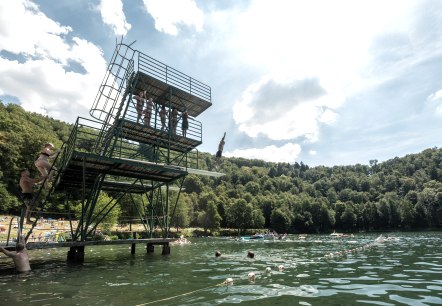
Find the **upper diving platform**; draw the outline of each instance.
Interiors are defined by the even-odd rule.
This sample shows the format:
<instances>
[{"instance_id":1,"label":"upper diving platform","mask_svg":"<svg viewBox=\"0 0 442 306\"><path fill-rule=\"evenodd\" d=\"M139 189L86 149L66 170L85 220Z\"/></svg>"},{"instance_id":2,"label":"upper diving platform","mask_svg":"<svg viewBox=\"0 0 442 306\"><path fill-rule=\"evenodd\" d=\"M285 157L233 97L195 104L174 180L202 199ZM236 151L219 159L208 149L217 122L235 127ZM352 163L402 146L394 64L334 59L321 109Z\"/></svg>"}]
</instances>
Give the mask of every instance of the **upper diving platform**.
<instances>
[{"instance_id":1,"label":"upper diving platform","mask_svg":"<svg viewBox=\"0 0 442 306\"><path fill-rule=\"evenodd\" d=\"M141 91L147 91L148 97L152 97L155 104L160 105L164 105L170 109L175 108L181 112L186 109L190 117L197 117L208 108L212 105L211 98L211 87L139 51L134 49L129 45L122 43L117 44L117 45L98 93L90 110L90 115L94 118L106 124L113 124L113 120L125 117L125 110L133 95L137 94Z\"/></svg>"}]
</instances>

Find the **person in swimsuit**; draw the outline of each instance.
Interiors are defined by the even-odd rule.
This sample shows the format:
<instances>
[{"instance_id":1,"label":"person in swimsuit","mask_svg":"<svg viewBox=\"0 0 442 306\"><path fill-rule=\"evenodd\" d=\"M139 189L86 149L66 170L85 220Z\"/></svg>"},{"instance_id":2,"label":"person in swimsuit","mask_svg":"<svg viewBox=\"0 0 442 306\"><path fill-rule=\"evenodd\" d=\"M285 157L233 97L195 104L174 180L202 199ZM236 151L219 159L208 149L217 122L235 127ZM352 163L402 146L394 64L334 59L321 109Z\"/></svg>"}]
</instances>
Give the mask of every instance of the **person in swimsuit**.
<instances>
[{"instance_id":1,"label":"person in swimsuit","mask_svg":"<svg viewBox=\"0 0 442 306\"><path fill-rule=\"evenodd\" d=\"M45 182L45 188L49 187L48 186L48 182L51 181L54 174L57 169L56 167L49 163L49 159L55 158L56 156L60 151L61 150L58 150L54 152L52 150L54 147L52 143L46 143L40 154L38 158L35 162L35 166L36 166L41 175L42 180L43 179L47 178ZM52 171L51 169L52 166Z\"/></svg>"},{"instance_id":2,"label":"person in swimsuit","mask_svg":"<svg viewBox=\"0 0 442 306\"><path fill-rule=\"evenodd\" d=\"M225 132L222 138L219 143L218 147L218 151L216 153L216 158L215 163L216 161L216 167L218 168L220 165L221 158L222 156L222 152L225 144L225 140L226 132Z\"/></svg>"},{"instance_id":3,"label":"person in swimsuit","mask_svg":"<svg viewBox=\"0 0 442 306\"><path fill-rule=\"evenodd\" d=\"M7 256L13 259L16 269L19 272L27 272L31 270L30 264L29 263L29 259L26 247L26 243L23 236L20 236L19 239L16 244L16 251L9 251L5 249L2 247L0 247L0 252L4 253Z\"/></svg>"},{"instance_id":4,"label":"person in swimsuit","mask_svg":"<svg viewBox=\"0 0 442 306\"><path fill-rule=\"evenodd\" d=\"M22 200L26 207L26 211L25 215L26 221L28 224L32 224L32 222L30 218L30 214L31 210L34 206L33 185L37 184L42 180L40 179L34 179L30 178L30 173L28 169L23 169L21 173L21 177L19 183L20 186L22 191Z\"/></svg>"},{"instance_id":5,"label":"person in swimsuit","mask_svg":"<svg viewBox=\"0 0 442 306\"><path fill-rule=\"evenodd\" d=\"M186 137L187 133L187 130L189 126L188 119L188 115L187 110L184 110L182 114L182 136L185 137Z\"/></svg>"},{"instance_id":6,"label":"person in swimsuit","mask_svg":"<svg viewBox=\"0 0 442 306\"><path fill-rule=\"evenodd\" d=\"M170 116L169 120L172 134L176 134L177 120L178 112L176 108L174 107L173 106L171 113L170 111Z\"/></svg>"},{"instance_id":7,"label":"person in swimsuit","mask_svg":"<svg viewBox=\"0 0 442 306\"><path fill-rule=\"evenodd\" d=\"M148 126L150 126L151 117L152 113L153 107L154 106L152 98L150 97L147 101L146 109L144 111L144 124Z\"/></svg>"},{"instance_id":8,"label":"person in swimsuit","mask_svg":"<svg viewBox=\"0 0 442 306\"><path fill-rule=\"evenodd\" d=\"M161 125L162 125L161 128L162 132L165 129L166 125L166 109L164 105L161 108L159 115L160 115Z\"/></svg>"},{"instance_id":9,"label":"person in swimsuit","mask_svg":"<svg viewBox=\"0 0 442 306\"><path fill-rule=\"evenodd\" d=\"M138 95L134 95L133 97L136 101L137 120L137 124L142 117L144 104L145 96L145 92L141 91L140 90Z\"/></svg>"}]
</instances>

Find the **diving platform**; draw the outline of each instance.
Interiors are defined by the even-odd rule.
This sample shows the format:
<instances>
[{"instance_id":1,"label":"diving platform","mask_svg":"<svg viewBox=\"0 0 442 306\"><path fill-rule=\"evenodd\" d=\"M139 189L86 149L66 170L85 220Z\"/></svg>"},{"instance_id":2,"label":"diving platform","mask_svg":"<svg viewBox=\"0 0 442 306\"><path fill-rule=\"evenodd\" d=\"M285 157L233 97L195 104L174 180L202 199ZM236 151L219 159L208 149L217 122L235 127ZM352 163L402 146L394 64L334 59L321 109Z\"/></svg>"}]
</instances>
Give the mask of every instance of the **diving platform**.
<instances>
[{"instance_id":1,"label":"diving platform","mask_svg":"<svg viewBox=\"0 0 442 306\"><path fill-rule=\"evenodd\" d=\"M192 120L190 123L189 131L186 138L180 135L173 134L169 136L168 130L161 130L161 128L157 126L153 127L138 123L131 120L123 119L118 119L114 124L120 128L116 129L124 139L157 146L163 148L167 148L171 150L183 153L189 152L202 144L201 133L201 123L192 125Z\"/></svg>"},{"instance_id":2,"label":"diving platform","mask_svg":"<svg viewBox=\"0 0 442 306\"><path fill-rule=\"evenodd\" d=\"M77 187L84 182L85 186L93 184L96 178L101 174L112 176L132 178L136 179L157 181L165 183L172 182L188 174L184 169L172 166L156 164L156 163L135 160L131 159L111 158L90 153L73 151L70 159L62 171L57 188L68 188ZM112 185L109 182L108 186Z\"/></svg>"},{"instance_id":3,"label":"diving platform","mask_svg":"<svg viewBox=\"0 0 442 306\"><path fill-rule=\"evenodd\" d=\"M134 76L136 83L134 92L147 91L158 104L168 107L176 107L180 112L186 108L190 116L195 117L199 115L212 105L210 101L211 97L210 87L170 67L161 65L156 61L149 57L145 57L139 56L144 60L140 62L140 71L136 72ZM154 69L147 70L150 66ZM169 95L172 91L174 95Z\"/></svg>"}]
</instances>

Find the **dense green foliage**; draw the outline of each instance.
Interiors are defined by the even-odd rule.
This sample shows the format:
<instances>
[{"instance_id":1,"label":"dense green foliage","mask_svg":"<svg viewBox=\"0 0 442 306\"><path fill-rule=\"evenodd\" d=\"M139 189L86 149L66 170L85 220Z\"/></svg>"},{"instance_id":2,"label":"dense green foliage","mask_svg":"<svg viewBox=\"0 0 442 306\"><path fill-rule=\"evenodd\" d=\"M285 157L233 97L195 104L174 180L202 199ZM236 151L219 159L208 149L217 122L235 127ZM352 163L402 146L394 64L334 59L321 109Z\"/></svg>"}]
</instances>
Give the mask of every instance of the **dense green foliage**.
<instances>
[{"instance_id":1,"label":"dense green foliage","mask_svg":"<svg viewBox=\"0 0 442 306\"><path fill-rule=\"evenodd\" d=\"M247 229L271 228L279 232L315 232L393 229L441 228L442 222L442 149L432 148L417 154L413 154L379 163L373 159L366 165L323 167L309 167L301 162L293 164L268 162L238 158L223 158L221 169L226 175L219 178L189 175L184 182L184 189L178 200L171 223L175 227L200 226L206 231L216 231L221 227L235 228L240 233ZM64 123L38 114L26 112L19 106L13 104L5 105L0 103L0 212L17 212L19 205L17 198L19 192L18 183L20 169L28 166L36 177L38 175L33 163L43 143L51 141L58 147L68 138L70 126ZM200 168L212 169L214 160L212 155L204 153L200 155ZM60 195L53 198L49 208L56 211L64 209ZM120 213L125 216L135 215L133 205L122 205Z\"/></svg>"}]
</instances>

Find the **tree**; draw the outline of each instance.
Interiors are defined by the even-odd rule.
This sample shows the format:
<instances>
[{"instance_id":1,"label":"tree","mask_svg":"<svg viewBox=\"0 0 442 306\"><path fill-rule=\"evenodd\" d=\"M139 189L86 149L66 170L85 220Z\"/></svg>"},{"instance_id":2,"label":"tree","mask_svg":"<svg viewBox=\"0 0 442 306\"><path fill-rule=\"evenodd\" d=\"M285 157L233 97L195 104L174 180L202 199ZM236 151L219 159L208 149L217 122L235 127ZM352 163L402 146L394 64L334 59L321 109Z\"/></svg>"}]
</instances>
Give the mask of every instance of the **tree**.
<instances>
[{"instance_id":1,"label":"tree","mask_svg":"<svg viewBox=\"0 0 442 306\"><path fill-rule=\"evenodd\" d=\"M406 229L410 229L413 225L415 221L415 218L416 212L411 202L406 200L402 200L400 203L399 213L400 215L401 226Z\"/></svg>"},{"instance_id":2,"label":"tree","mask_svg":"<svg viewBox=\"0 0 442 306\"><path fill-rule=\"evenodd\" d=\"M352 206L347 204L341 216L341 220L343 227L347 230L352 230L355 228L357 220L357 217Z\"/></svg>"},{"instance_id":3,"label":"tree","mask_svg":"<svg viewBox=\"0 0 442 306\"><path fill-rule=\"evenodd\" d=\"M219 229L220 225L221 218L217 210L216 204L212 201L208 201L206 209L205 211L200 211L198 214L198 221L200 226L203 227L205 233L206 233L209 228L212 234L214 231Z\"/></svg>"},{"instance_id":4,"label":"tree","mask_svg":"<svg viewBox=\"0 0 442 306\"><path fill-rule=\"evenodd\" d=\"M103 230L108 231L117 224L121 211L119 204L113 205L115 204L115 200L104 192L100 192L94 210L92 214L92 218L93 222L91 223L96 223L100 222L99 225ZM79 202L73 209L77 218L81 215L82 206Z\"/></svg>"},{"instance_id":5,"label":"tree","mask_svg":"<svg viewBox=\"0 0 442 306\"><path fill-rule=\"evenodd\" d=\"M320 223L320 229L322 232L327 231L334 226L335 222L335 214L333 210L329 209L325 203L324 202L321 206L320 211L320 219L319 217Z\"/></svg>"},{"instance_id":6,"label":"tree","mask_svg":"<svg viewBox=\"0 0 442 306\"><path fill-rule=\"evenodd\" d=\"M258 183L254 181L250 181L246 183L245 187L246 191L253 195L254 196L258 195L260 191L260 187Z\"/></svg>"},{"instance_id":7,"label":"tree","mask_svg":"<svg viewBox=\"0 0 442 306\"><path fill-rule=\"evenodd\" d=\"M184 192L189 193L195 192L195 193L199 194L201 193L203 189L203 185L199 177L195 175L188 175L184 181L183 184Z\"/></svg>"},{"instance_id":8,"label":"tree","mask_svg":"<svg viewBox=\"0 0 442 306\"><path fill-rule=\"evenodd\" d=\"M273 210L273 211L271 215L271 224L272 228L278 232L282 233L286 233L289 229L292 222L292 217L290 211L287 209L280 208Z\"/></svg>"},{"instance_id":9,"label":"tree","mask_svg":"<svg viewBox=\"0 0 442 306\"><path fill-rule=\"evenodd\" d=\"M252 213L252 226L257 229L262 228L263 228L265 224L265 220L262 211L259 209L254 209Z\"/></svg>"},{"instance_id":10,"label":"tree","mask_svg":"<svg viewBox=\"0 0 442 306\"><path fill-rule=\"evenodd\" d=\"M232 205L227 212L228 224L234 228L238 229L238 236L246 229L251 227L253 224L253 206L245 201L244 199L238 199Z\"/></svg>"},{"instance_id":11,"label":"tree","mask_svg":"<svg viewBox=\"0 0 442 306\"><path fill-rule=\"evenodd\" d=\"M189 209L188 205L183 197L184 196L181 196L178 201L175 210L174 214L171 217L171 223L176 229L178 233L180 227L184 228L188 227L190 222L189 219Z\"/></svg>"}]
</instances>

